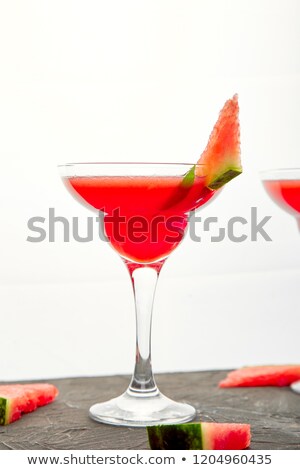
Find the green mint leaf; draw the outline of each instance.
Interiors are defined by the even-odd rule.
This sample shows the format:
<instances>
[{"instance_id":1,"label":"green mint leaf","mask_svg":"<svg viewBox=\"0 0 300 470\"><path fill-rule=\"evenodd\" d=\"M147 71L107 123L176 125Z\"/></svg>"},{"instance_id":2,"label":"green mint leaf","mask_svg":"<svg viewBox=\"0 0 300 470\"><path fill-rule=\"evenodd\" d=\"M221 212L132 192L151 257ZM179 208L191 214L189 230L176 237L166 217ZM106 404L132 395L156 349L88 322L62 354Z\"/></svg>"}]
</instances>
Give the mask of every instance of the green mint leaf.
<instances>
[{"instance_id":1,"label":"green mint leaf","mask_svg":"<svg viewBox=\"0 0 300 470\"><path fill-rule=\"evenodd\" d=\"M186 187L190 187L194 182L195 178L195 171L196 165L193 165L190 170L186 173L182 181L182 185Z\"/></svg>"}]
</instances>

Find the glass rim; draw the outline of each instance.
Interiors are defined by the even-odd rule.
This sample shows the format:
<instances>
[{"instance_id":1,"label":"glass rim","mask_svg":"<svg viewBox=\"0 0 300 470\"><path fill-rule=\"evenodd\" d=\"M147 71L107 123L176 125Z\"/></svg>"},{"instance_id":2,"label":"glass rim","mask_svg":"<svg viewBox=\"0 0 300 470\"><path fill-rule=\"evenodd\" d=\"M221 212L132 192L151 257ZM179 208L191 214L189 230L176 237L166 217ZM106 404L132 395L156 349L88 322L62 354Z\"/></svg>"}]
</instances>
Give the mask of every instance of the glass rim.
<instances>
[{"instance_id":1,"label":"glass rim","mask_svg":"<svg viewBox=\"0 0 300 470\"><path fill-rule=\"evenodd\" d=\"M290 175L291 178L293 175L293 173L300 173L300 167L298 168L271 168L268 170L261 170L259 173L261 177L261 178L265 179L269 176L271 179L277 176L277 178L280 174L283 175Z\"/></svg>"},{"instance_id":2,"label":"glass rim","mask_svg":"<svg viewBox=\"0 0 300 470\"><path fill-rule=\"evenodd\" d=\"M61 164L58 164L57 167L70 167L78 165L82 166L87 165L114 165L112 166L123 165L156 165L183 166L189 166L204 167L207 165L205 164L201 163L197 163L175 162L133 162L135 161L129 162L118 162L116 161L112 162L106 161L108 162L73 162Z\"/></svg>"}]
</instances>

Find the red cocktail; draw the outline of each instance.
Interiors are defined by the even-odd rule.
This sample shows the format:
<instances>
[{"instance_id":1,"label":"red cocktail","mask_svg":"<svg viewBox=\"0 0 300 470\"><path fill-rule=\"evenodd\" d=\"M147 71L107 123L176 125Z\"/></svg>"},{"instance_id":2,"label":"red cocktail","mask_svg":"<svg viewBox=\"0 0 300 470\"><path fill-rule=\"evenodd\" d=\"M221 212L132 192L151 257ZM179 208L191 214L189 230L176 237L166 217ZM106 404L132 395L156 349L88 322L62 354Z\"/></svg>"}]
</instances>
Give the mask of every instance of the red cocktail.
<instances>
[{"instance_id":1,"label":"red cocktail","mask_svg":"<svg viewBox=\"0 0 300 470\"><path fill-rule=\"evenodd\" d=\"M153 175L149 176L107 176L69 177L68 181L76 192L89 204L104 213L104 227L105 233L110 242L123 258L140 263L150 263L167 257L182 240L187 226L189 212L205 203L215 193L205 187L205 177L195 177L191 185L183 183L183 176L168 176Z\"/></svg>"}]
</instances>

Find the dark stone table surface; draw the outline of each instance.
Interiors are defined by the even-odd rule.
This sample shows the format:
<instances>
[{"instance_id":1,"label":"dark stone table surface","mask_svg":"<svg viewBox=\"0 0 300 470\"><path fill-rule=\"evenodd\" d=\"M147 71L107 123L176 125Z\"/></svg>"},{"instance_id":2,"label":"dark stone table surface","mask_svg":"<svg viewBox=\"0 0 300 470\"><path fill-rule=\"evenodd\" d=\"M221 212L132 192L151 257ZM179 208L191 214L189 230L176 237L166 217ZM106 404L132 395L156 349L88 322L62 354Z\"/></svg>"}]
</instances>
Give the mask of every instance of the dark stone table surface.
<instances>
[{"instance_id":1,"label":"dark stone table surface","mask_svg":"<svg viewBox=\"0 0 300 470\"><path fill-rule=\"evenodd\" d=\"M29 414L24 415L21 419L7 426L0 427L0 449L54 449L75 450L80 449L105 450L149 449L145 429L110 426L95 422L88 417L88 410L92 404L107 400L123 392L128 387L129 377L125 376L70 378L47 380L57 386L60 392L56 401ZM197 372L166 374L157 374L156 379L160 390L171 398L193 404L197 409L197 419L204 421L251 423L252 432L251 449L300 449L300 396L286 387L281 388L273 387L218 389L217 383L226 376L226 371L203 371Z\"/></svg>"}]
</instances>

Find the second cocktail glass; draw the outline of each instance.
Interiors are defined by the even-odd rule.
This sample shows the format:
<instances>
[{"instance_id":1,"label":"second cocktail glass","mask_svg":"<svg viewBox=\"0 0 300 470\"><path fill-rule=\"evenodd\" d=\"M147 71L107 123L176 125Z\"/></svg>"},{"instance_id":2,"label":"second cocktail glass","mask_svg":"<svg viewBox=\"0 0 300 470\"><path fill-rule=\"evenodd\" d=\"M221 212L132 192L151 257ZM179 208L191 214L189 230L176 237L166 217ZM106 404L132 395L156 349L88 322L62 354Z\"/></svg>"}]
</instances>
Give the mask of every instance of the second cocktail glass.
<instances>
[{"instance_id":1,"label":"second cocktail glass","mask_svg":"<svg viewBox=\"0 0 300 470\"><path fill-rule=\"evenodd\" d=\"M284 169L278 169L263 171L261 174L263 184L270 197L283 209L295 217L297 222L299 231L300 231L300 168L288 168ZM300 380L291 385L292 390L300 394Z\"/></svg>"},{"instance_id":2,"label":"second cocktail glass","mask_svg":"<svg viewBox=\"0 0 300 470\"><path fill-rule=\"evenodd\" d=\"M60 165L61 174L67 186L72 193L100 212L100 219L109 242L125 262L131 277L135 297L136 317L136 362L131 382L127 390L120 396L103 403L94 404L90 410L90 416L97 421L116 425L143 426L158 424L187 422L195 416L195 409L189 404L176 402L164 396L158 389L153 376L151 362L151 327L152 309L156 285L160 270L169 255L182 240L187 229L189 214L209 200L215 193L206 187L205 167L201 165L162 163L81 163Z\"/></svg>"},{"instance_id":3,"label":"second cocktail glass","mask_svg":"<svg viewBox=\"0 0 300 470\"><path fill-rule=\"evenodd\" d=\"M300 229L300 168L288 169L277 169L264 171L261 173L263 184L270 197L283 209L293 215L297 220L299 231Z\"/></svg>"}]
</instances>

